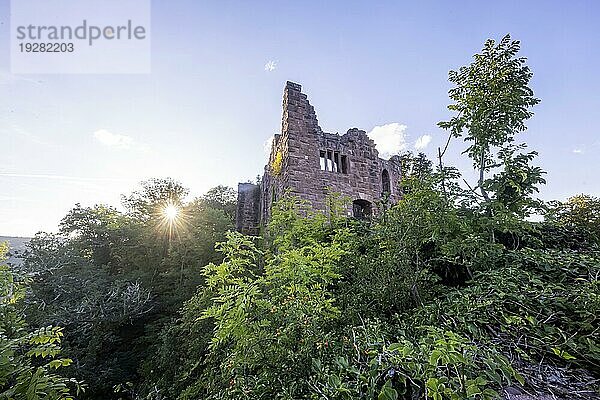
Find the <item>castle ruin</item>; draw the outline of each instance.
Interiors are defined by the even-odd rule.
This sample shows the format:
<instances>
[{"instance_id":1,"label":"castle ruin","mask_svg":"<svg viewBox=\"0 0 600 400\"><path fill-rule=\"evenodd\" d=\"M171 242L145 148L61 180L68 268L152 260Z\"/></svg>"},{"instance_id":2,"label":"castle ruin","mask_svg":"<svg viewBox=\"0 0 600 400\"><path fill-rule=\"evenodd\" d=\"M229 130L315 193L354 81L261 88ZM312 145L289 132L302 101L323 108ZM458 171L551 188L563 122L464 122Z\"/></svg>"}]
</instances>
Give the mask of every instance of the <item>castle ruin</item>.
<instances>
[{"instance_id":1,"label":"castle ruin","mask_svg":"<svg viewBox=\"0 0 600 400\"><path fill-rule=\"evenodd\" d=\"M314 108L302 92L299 84L288 81L284 89L282 125L281 133L274 136L268 164L266 164L261 184L243 183L238 184L237 228L241 233L258 234L260 226L268 222L272 204L287 192L309 202L313 209L319 211L326 211L326 200L328 193L338 193L352 200L347 209L348 216L359 218L368 218L377 212L376 202L386 197L391 203L398 202L400 194L399 182L401 174L400 159L397 155L387 160L380 158L374 142L367 135L365 131L354 128L342 135L323 132L319 126Z\"/></svg>"}]
</instances>

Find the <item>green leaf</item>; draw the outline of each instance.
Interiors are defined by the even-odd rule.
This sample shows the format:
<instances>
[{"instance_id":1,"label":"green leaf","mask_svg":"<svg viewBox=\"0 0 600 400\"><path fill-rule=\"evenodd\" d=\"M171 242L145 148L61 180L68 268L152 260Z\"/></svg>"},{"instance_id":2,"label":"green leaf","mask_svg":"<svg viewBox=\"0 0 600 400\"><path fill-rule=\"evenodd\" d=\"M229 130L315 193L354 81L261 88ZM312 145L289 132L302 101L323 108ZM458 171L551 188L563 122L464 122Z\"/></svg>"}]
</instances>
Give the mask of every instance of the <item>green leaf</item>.
<instances>
[{"instance_id":1,"label":"green leaf","mask_svg":"<svg viewBox=\"0 0 600 400\"><path fill-rule=\"evenodd\" d=\"M395 389L391 387L391 382L389 381L388 380L382 388L378 396L378 400L397 400L398 398L398 393Z\"/></svg>"}]
</instances>

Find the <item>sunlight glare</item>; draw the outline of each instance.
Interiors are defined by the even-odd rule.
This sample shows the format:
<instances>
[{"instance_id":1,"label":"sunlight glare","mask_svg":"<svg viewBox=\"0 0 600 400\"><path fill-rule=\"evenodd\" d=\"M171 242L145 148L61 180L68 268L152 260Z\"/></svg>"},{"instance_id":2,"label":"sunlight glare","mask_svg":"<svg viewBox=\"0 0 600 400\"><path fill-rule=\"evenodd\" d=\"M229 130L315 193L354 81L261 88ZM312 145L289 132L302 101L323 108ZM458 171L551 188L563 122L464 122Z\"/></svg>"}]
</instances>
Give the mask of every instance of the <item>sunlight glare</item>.
<instances>
[{"instance_id":1,"label":"sunlight glare","mask_svg":"<svg viewBox=\"0 0 600 400\"><path fill-rule=\"evenodd\" d=\"M164 214L167 219L172 222L173 221L177 218L179 211L177 207L175 205L169 204L164 209Z\"/></svg>"}]
</instances>

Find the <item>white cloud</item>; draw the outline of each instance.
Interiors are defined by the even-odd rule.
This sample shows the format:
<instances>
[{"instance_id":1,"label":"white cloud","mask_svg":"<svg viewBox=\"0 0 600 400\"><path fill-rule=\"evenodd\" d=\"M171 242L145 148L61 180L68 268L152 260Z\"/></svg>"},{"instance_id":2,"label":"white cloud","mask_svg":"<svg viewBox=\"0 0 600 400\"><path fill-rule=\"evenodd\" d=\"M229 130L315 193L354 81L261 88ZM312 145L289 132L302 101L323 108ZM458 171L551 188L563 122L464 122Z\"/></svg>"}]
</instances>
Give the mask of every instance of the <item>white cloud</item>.
<instances>
[{"instance_id":1,"label":"white cloud","mask_svg":"<svg viewBox=\"0 0 600 400\"><path fill-rule=\"evenodd\" d=\"M581 149L574 149L571 151L575 154L583 154L584 151Z\"/></svg>"},{"instance_id":2,"label":"white cloud","mask_svg":"<svg viewBox=\"0 0 600 400\"><path fill-rule=\"evenodd\" d=\"M265 65L264 70L265 68L265 71L271 72L275 70L277 66L277 61L271 60L269 60Z\"/></svg>"},{"instance_id":3,"label":"white cloud","mask_svg":"<svg viewBox=\"0 0 600 400\"><path fill-rule=\"evenodd\" d=\"M94 138L102 144L106 146L121 149L127 149L131 148L135 141L131 137L124 135L116 134L108 131L104 129L101 129L94 132Z\"/></svg>"},{"instance_id":4,"label":"white cloud","mask_svg":"<svg viewBox=\"0 0 600 400\"><path fill-rule=\"evenodd\" d=\"M422 150L426 148L428 146L432 139L431 135L421 135L415 142L414 147L417 150Z\"/></svg>"},{"instance_id":5,"label":"white cloud","mask_svg":"<svg viewBox=\"0 0 600 400\"><path fill-rule=\"evenodd\" d=\"M367 134L375 143L380 157L387 159L394 155L398 154L407 148L406 138L407 138L406 132L407 126L399 123L391 123L375 127Z\"/></svg>"}]
</instances>

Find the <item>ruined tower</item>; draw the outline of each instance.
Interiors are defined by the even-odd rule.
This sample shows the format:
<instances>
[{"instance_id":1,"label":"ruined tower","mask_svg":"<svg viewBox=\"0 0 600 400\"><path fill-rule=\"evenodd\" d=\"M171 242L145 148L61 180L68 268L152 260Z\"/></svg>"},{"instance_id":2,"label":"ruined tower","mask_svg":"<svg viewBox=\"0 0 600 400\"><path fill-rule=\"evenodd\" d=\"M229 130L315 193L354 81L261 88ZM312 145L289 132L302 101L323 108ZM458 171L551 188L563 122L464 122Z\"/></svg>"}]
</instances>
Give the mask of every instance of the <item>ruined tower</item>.
<instances>
[{"instance_id":1,"label":"ruined tower","mask_svg":"<svg viewBox=\"0 0 600 400\"><path fill-rule=\"evenodd\" d=\"M351 199L347 212L350 217L366 218L376 211L376 202L385 196L391 202L395 202L399 199L400 191L399 182L401 174L399 156L394 156L387 160L379 158L378 152L372 139L368 137L365 131L354 128L342 135L323 132L319 126L314 108L302 92L299 84L287 82L284 90L281 134L275 134L268 163L265 167L264 174L260 185L245 183L238 185L238 201L237 222L238 230L255 235L260 225L269 221L272 204L286 192L308 201L315 210L325 211L327 193L338 193Z\"/></svg>"}]
</instances>

